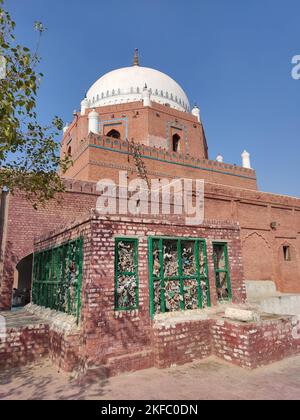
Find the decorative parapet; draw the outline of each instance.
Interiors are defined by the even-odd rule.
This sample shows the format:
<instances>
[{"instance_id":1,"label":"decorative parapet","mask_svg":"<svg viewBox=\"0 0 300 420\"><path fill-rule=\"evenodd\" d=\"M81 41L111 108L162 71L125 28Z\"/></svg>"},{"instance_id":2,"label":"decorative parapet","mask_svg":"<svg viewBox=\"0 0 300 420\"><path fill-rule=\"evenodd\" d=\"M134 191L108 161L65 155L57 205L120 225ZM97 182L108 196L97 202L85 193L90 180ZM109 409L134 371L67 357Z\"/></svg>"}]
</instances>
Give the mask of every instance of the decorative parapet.
<instances>
[{"instance_id":1,"label":"decorative parapet","mask_svg":"<svg viewBox=\"0 0 300 420\"><path fill-rule=\"evenodd\" d=\"M205 159L196 158L188 154L174 153L162 148L151 147L143 144L139 144L140 153L142 158L148 159L152 159L168 163L181 164L195 168L215 171L235 175L243 176L249 178L256 179L256 174L255 170L242 167ZM88 138L84 139L81 143L80 147L77 152L73 157L74 161L87 147L97 147L106 150L118 152L125 154L131 155L130 149L128 141L90 134Z\"/></svg>"},{"instance_id":2,"label":"decorative parapet","mask_svg":"<svg viewBox=\"0 0 300 420\"><path fill-rule=\"evenodd\" d=\"M165 149L147 146L143 144L136 143L140 149L141 157L147 159L151 159L163 162L188 166L195 169L200 169L223 173L231 175L239 176L256 180L256 174L255 170L245 168L238 166L205 159L196 158L188 154L184 155L180 153L176 153L170 152ZM121 140L103 136L98 136L91 134L86 138L81 141L79 147L73 153L71 158L75 161L89 147L96 147L104 150L118 152L123 154L132 155L128 141Z\"/></svg>"}]
</instances>

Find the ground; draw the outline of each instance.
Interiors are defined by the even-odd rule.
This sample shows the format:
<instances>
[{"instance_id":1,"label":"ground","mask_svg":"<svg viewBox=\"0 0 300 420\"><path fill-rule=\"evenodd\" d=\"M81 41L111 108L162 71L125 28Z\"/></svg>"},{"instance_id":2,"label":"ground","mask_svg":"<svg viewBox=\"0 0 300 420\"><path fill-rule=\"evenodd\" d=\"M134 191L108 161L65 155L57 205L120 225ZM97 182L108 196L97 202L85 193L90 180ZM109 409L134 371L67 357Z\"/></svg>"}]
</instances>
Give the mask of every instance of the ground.
<instances>
[{"instance_id":1,"label":"ground","mask_svg":"<svg viewBox=\"0 0 300 420\"><path fill-rule=\"evenodd\" d=\"M255 400L259 399L274 400L282 399L289 400L300 400L300 357L294 357L254 371L248 371L231 365L214 358L209 358L204 361L164 370L150 369L106 379L96 375L91 376L80 384L65 373L58 371L47 359L39 364L18 369L13 369L0 372L0 400L15 399L62 399L137 400L145 399L149 400L179 400L208 400L213 399L228 400L238 400L242 399Z\"/></svg>"}]
</instances>

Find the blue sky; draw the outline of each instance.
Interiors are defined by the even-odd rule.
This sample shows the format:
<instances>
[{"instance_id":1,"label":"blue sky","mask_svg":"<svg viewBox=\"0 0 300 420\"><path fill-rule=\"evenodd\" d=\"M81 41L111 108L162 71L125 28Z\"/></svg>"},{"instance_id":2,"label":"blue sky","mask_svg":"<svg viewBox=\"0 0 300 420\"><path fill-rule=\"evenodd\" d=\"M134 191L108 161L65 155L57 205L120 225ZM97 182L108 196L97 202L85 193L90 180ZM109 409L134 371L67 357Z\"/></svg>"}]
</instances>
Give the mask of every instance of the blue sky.
<instances>
[{"instance_id":1,"label":"blue sky","mask_svg":"<svg viewBox=\"0 0 300 420\"><path fill-rule=\"evenodd\" d=\"M139 47L142 65L156 68L168 74L180 83L186 92L192 105L196 101L200 106L208 141L210 158L214 159L218 153L223 154L226 162L241 164L240 154L245 148L252 153L252 165L257 171L259 186L264 191L300 196L299 169L300 145L300 80L296 81L291 78L292 56L300 54L300 0L86 0L6 0L6 4L17 24L16 34L20 43L34 47L36 36L33 30L33 22L40 19L48 29L42 40L40 52L42 56L41 70L45 75L39 94L39 110L41 121L46 124L55 114L67 121L72 120L72 110L77 109L86 91L96 79L108 71L131 64L134 48Z\"/></svg>"}]
</instances>

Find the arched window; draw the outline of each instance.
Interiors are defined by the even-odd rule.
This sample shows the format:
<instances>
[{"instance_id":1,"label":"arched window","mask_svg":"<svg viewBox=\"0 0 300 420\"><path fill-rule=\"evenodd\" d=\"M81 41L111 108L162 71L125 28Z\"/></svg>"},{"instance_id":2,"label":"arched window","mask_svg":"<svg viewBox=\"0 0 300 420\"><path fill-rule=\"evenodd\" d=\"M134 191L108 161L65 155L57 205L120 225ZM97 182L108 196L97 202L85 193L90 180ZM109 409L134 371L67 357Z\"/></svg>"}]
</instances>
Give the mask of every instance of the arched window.
<instances>
[{"instance_id":1,"label":"arched window","mask_svg":"<svg viewBox=\"0 0 300 420\"><path fill-rule=\"evenodd\" d=\"M178 134L174 134L172 138L172 148L173 152L179 152L180 148L180 136Z\"/></svg>"},{"instance_id":2,"label":"arched window","mask_svg":"<svg viewBox=\"0 0 300 420\"><path fill-rule=\"evenodd\" d=\"M67 154L70 158L72 155L72 150L71 146L69 146L67 152Z\"/></svg>"},{"instance_id":3,"label":"arched window","mask_svg":"<svg viewBox=\"0 0 300 420\"><path fill-rule=\"evenodd\" d=\"M107 134L107 137L111 137L116 139L120 139L121 136L119 131L118 131L114 129L110 130Z\"/></svg>"}]
</instances>

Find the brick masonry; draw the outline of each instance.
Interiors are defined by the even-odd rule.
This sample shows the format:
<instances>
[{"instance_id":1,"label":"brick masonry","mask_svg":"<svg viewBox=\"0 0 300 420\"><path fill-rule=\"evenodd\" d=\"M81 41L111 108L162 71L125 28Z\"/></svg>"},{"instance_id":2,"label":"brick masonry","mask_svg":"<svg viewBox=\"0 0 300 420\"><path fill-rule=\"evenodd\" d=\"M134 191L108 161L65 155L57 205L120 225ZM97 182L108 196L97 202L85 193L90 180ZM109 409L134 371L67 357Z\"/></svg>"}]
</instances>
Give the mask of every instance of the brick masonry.
<instances>
[{"instance_id":1,"label":"brick masonry","mask_svg":"<svg viewBox=\"0 0 300 420\"><path fill-rule=\"evenodd\" d=\"M27 310L22 310L14 313L4 312L0 314L5 318L7 327L5 338L1 334L0 341L0 369L21 366L36 362L45 357L50 357L57 366L64 371L71 372L83 363L79 358L79 336L78 332L69 332L56 328L51 321L51 316L46 320L33 315Z\"/></svg>"},{"instance_id":2,"label":"brick masonry","mask_svg":"<svg viewBox=\"0 0 300 420\"><path fill-rule=\"evenodd\" d=\"M267 320L251 324L244 324L236 322L220 320L212 324L212 334L214 354L226 361L230 362L245 368L254 369L283 359L300 352L300 338L298 334L293 335L293 329L295 329L295 325L293 321L290 317Z\"/></svg>"},{"instance_id":3,"label":"brick masonry","mask_svg":"<svg viewBox=\"0 0 300 420\"><path fill-rule=\"evenodd\" d=\"M200 321L190 320L192 321L178 322L165 326L155 326L153 330L153 340L154 362L154 366L158 368L166 368L175 365L179 365L192 362L196 360L200 360L210 356L212 353L211 330L211 320L198 320Z\"/></svg>"},{"instance_id":4,"label":"brick masonry","mask_svg":"<svg viewBox=\"0 0 300 420\"><path fill-rule=\"evenodd\" d=\"M154 234L162 236L173 236L176 228L176 236L202 238L206 240L209 272L210 288L212 305L216 305L216 294L212 253L212 242L216 240L222 240L227 242L233 297L234 303L241 303L245 301L245 287L243 277L241 254L240 231L238 225L230 223L206 222L203 226L191 228L185 225L180 217L174 216L172 220L162 222L158 225L156 221L136 218L104 217L94 212L91 217L83 218L73 225L44 236L37 240L35 247L36 251L49 248L80 236L84 236L84 250L81 328L78 360L84 360L87 366L106 366L109 371L118 373L122 369L132 369L136 366L145 367L152 366L155 352L155 361L159 358L161 337L153 331L150 315L148 263L148 237ZM136 237L139 241L138 249L139 261L138 265L139 281L139 309L127 312L116 312L114 307L115 285L114 259L115 237ZM191 344L191 357L198 357L200 350L196 351L196 346ZM200 342L207 334L207 328L204 333L199 332L197 336ZM200 349L204 356L209 353L205 343ZM194 336L197 326L195 324L193 332ZM176 337L173 343L176 347ZM160 366L163 362L157 362Z\"/></svg>"},{"instance_id":5,"label":"brick masonry","mask_svg":"<svg viewBox=\"0 0 300 420\"><path fill-rule=\"evenodd\" d=\"M21 366L38 361L49 354L49 343L48 336L49 332L48 325L44 324L40 325L35 325L24 327L8 328L6 340L0 339L0 369Z\"/></svg>"}]
</instances>

